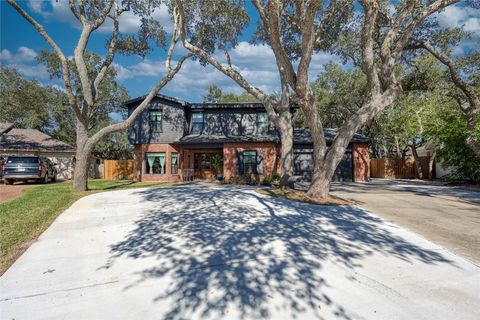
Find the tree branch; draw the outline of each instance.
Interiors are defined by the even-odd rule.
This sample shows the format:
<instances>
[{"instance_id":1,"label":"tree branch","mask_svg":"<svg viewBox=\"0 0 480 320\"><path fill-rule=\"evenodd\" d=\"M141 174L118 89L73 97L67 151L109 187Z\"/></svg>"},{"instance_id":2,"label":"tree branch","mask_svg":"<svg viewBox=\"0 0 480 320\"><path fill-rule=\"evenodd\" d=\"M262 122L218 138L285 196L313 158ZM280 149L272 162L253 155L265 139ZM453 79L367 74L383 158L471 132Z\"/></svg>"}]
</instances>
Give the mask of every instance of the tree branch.
<instances>
[{"instance_id":1,"label":"tree branch","mask_svg":"<svg viewBox=\"0 0 480 320\"><path fill-rule=\"evenodd\" d=\"M70 75L68 65L68 61L60 48L55 42L48 34L45 30L43 26L34 19L25 11L17 4L15 0L7 0L8 3L26 20L32 25L51 47L59 58L62 66L62 75L67 96L70 104L78 119L84 121L83 117L79 108L72 90Z\"/></svg>"},{"instance_id":2,"label":"tree branch","mask_svg":"<svg viewBox=\"0 0 480 320\"><path fill-rule=\"evenodd\" d=\"M260 15L263 24L267 32L268 32L271 46L277 61L277 65L282 81L288 84L294 89L296 85L296 77L293 66L284 49L281 42L280 18L281 11L280 4L275 0L268 0L268 14L258 0L252 0L252 1Z\"/></svg>"},{"instance_id":3,"label":"tree branch","mask_svg":"<svg viewBox=\"0 0 480 320\"><path fill-rule=\"evenodd\" d=\"M109 43L107 55L102 64L102 66L94 81L94 94L96 95L98 91L98 87L105 75L108 68L113 61L116 49L117 39L118 34L119 30L119 19L121 12L119 8L117 3L115 1L115 10L114 14L112 18L114 24L112 33L111 38Z\"/></svg>"},{"instance_id":4,"label":"tree branch","mask_svg":"<svg viewBox=\"0 0 480 320\"><path fill-rule=\"evenodd\" d=\"M160 80L157 84L149 93L142 102L132 113L127 119L120 123L113 124L103 128L96 133L90 138L88 140L88 144L92 146L96 144L100 139L109 134L123 130L127 129L135 120L148 106L150 102L163 87L173 79L173 78L178 72L185 61L193 55L189 53L189 54L182 56L179 60L176 66L168 71L167 75Z\"/></svg>"}]
</instances>

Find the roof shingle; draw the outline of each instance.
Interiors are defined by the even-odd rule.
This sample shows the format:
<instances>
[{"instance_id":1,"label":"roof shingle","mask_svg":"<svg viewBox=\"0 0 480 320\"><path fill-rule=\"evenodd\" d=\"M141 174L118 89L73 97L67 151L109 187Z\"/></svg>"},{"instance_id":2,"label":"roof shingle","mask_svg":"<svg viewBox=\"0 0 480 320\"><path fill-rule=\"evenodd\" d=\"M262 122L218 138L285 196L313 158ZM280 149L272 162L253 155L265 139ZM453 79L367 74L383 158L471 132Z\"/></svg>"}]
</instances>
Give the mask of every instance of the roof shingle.
<instances>
[{"instance_id":1,"label":"roof shingle","mask_svg":"<svg viewBox=\"0 0 480 320\"><path fill-rule=\"evenodd\" d=\"M14 150L43 151L66 152L74 152L75 148L68 144L58 140L46 134L34 129L20 129L14 128L3 135L0 141L0 150Z\"/></svg>"}]
</instances>

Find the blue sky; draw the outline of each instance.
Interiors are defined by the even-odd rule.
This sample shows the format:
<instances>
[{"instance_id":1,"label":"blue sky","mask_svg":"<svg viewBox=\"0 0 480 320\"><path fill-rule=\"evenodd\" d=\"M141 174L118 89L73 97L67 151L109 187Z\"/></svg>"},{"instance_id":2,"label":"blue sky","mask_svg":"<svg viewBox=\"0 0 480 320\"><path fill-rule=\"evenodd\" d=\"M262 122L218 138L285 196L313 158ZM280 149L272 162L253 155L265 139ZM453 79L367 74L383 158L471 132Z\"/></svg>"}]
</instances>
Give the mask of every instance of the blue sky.
<instances>
[{"instance_id":1,"label":"blue sky","mask_svg":"<svg viewBox=\"0 0 480 320\"><path fill-rule=\"evenodd\" d=\"M31 79L35 79L44 84L55 84L63 87L61 81L51 81L44 66L36 63L35 58L42 49L51 49L33 27L4 1L0 0L1 25L0 60L2 65L17 68L21 74ZM269 47L265 45L252 45L249 41L258 19L257 14L251 4L247 2L251 23L244 33L238 46L230 52L232 62L251 83L268 92L278 91L278 79L274 57ZM71 56L79 34L79 24L73 16L68 7L67 0L51 0L45 1L31 0L29 1L19 1L20 5L42 24L50 35L64 51L67 56ZM164 61L165 51L158 47L144 59L137 56L116 56L115 63L119 75L118 79L127 89L130 96L134 97L146 94L165 73ZM186 63L171 83L161 90L161 93L192 101L200 101L207 87L212 84L220 85L225 91L240 93L242 90L231 80L211 67L200 66L197 62L192 61ZM449 8L439 15L440 24L445 27L464 25L467 30L480 34L480 11L464 8L458 5ZM93 34L88 49L102 55L105 53L104 43L112 25L106 25ZM327 61L340 61L337 57L318 52L313 59L310 74L312 81L322 69ZM127 13L121 18L120 29L124 32L136 32L140 22L133 14ZM167 31L171 30L171 23L166 8L159 8L154 15L165 27ZM477 38L465 44L455 50L458 55L469 46L478 45ZM181 53L183 48L179 47L177 51ZM224 59L219 53L218 58Z\"/></svg>"}]
</instances>

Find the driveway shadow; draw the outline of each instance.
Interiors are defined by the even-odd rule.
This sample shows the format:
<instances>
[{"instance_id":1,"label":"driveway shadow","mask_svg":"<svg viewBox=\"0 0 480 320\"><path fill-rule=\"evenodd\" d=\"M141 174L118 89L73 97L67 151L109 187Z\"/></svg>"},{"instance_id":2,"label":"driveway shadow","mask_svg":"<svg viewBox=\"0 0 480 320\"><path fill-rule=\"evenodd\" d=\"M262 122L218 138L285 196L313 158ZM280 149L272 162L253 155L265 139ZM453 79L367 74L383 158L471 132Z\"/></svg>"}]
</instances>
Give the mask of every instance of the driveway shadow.
<instances>
[{"instance_id":1,"label":"driveway shadow","mask_svg":"<svg viewBox=\"0 0 480 320\"><path fill-rule=\"evenodd\" d=\"M194 312L200 318L229 318L227 313L234 309L239 312L239 318L271 318L272 296L276 297L287 318L300 318L303 312L313 312L320 319L320 305L327 305L335 310L338 319L351 319L344 309L329 298L323 289L329 287L328 280L321 276L322 266L329 261L348 269L361 265L362 259L374 253L409 261L420 261L427 264L453 264L439 253L419 247L387 231L383 221L357 208L345 206L320 206L261 196L252 191L235 188L218 188L195 186L180 186L172 188L151 189L139 192L144 200L154 202L154 209L136 222L136 227L120 242L112 246L110 265L120 256L137 259L156 256L159 262L155 267L141 271L139 283L154 278L170 277L171 281L168 287L159 287L156 301L167 299L174 302L163 319L184 319Z\"/></svg>"}]
</instances>

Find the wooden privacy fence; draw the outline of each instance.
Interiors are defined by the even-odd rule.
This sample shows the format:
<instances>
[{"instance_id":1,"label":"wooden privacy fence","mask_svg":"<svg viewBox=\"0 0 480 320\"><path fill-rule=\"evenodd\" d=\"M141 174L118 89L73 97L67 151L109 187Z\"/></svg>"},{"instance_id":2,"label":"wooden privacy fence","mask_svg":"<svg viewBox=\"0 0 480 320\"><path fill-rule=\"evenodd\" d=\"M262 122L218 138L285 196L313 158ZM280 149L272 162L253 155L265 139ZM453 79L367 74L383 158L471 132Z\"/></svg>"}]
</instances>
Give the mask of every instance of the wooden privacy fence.
<instances>
[{"instance_id":1,"label":"wooden privacy fence","mask_svg":"<svg viewBox=\"0 0 480 320\"><path fill-rule=\"evenodd\" d=\"M133 160L104 160L103 174L103 178L109 180L114 180L133 179L134 169L134 164Z\"/></svg>"},{"instance_id":2,"label":"wooden privacy fence","mask_svg":"<svg viewBox=\"0 0 480 320\"><path fill-rule=\"evenodd\" d=\"M370 159L370 176L373 178L402 179L413 179L418 178L415 162L414 158L410 156L405 158L392 158ZM428 178L429 165L429 157L419 157L419 161L421 166L424 180Z\"/></svg>"}]
</instances>

